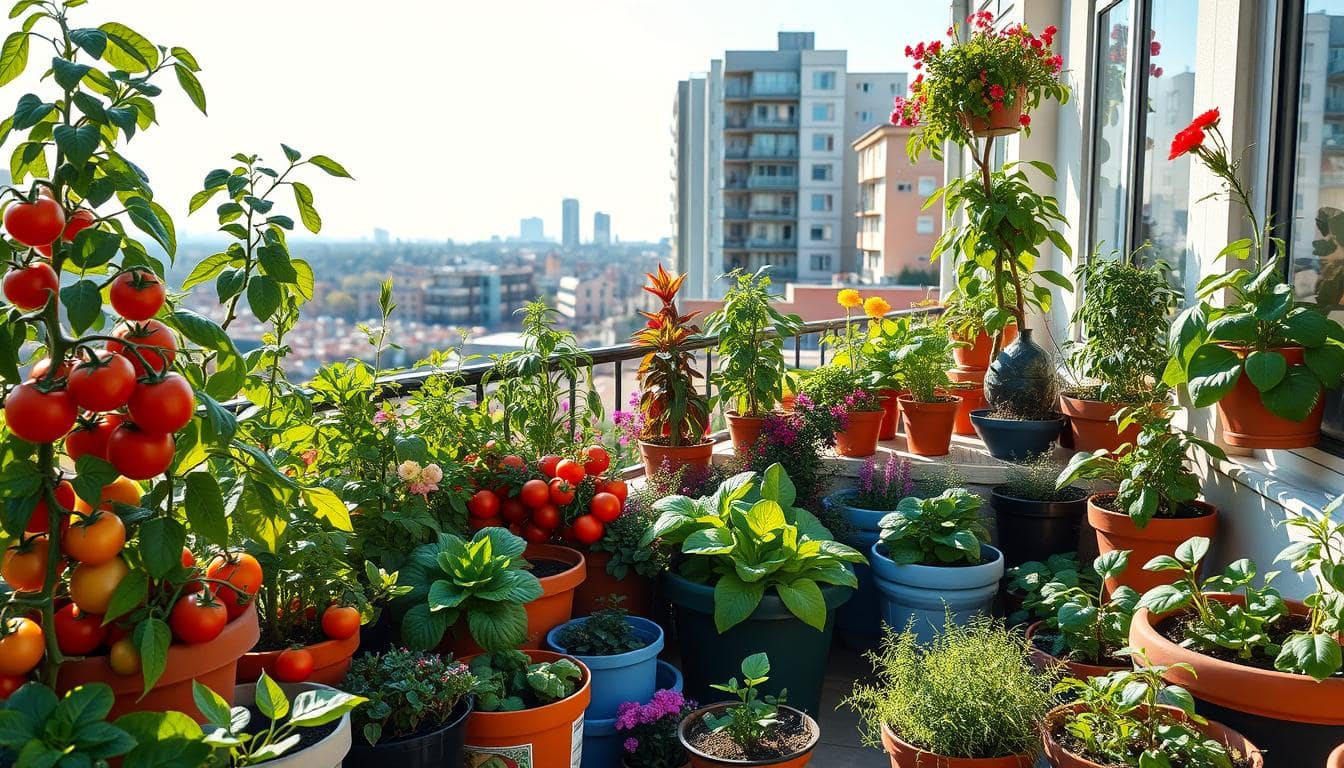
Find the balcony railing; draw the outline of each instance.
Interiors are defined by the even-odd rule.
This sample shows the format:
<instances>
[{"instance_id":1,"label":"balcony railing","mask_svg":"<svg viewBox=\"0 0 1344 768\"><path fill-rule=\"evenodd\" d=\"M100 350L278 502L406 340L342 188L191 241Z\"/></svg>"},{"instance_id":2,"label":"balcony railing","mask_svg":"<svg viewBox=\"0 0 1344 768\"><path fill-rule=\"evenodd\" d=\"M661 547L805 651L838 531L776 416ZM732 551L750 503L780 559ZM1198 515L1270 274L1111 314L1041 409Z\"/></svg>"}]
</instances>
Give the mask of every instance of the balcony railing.
<instances>
[{"instance_id":1,"label":"balcony railing","mask_svg":"<svg viewBox=\"0 0 1344 768\"><path fill-rule=\"evenodd\" d=\"M769 150L757 148L753 148L748 151L747 157L754 160L792 160L798 158L798 153L796 149L775 149Z\"/></svg>"},{"instance_id":2,"label":"balcony railing","mask_svg":"<svg viewBox=\"0 0 1344 768\"><path fill-rule=\"evenodd\" d=\"M748 211L744 208L724 208L724 219L734 219L745 220L748 216Z\"/></svg>"},{"instance_id":3,"label":"balcony railing","mask_svg":"<svg viewBox=\"0 0 1344 768\"><path fill-rule=\"evenodd\" d=\"M726 159L747 159L749 155L749 148L730 147L725 148L724 155Z\"/></svg>"},{"instance_id":4,"label":"balcony railing","mask_svg":"<svg viewBox=\"0 0 1344 768\"><path fill-rule=\"evenodd\" d=\"M761 176L751 176L747 182L748 189L795 189L798 185L797 177Z\"/></svg>"},{"instance_id":5,"label":"balcony railing","mask_svg":"<svg viewBox=\"0 0 1344 768\"><path fill-rule=\"evenodd\" d=\"M797 239L765 238L749 238L746 243L746 247L752 249L766 249L770 250L793 249L797 247Z\"/></svg>"},{"instance_id":6,"label":"balcony railing","mask_svg":"<svg viewBox=\"0 0 1344 768\"><path fill-rule=\"evenodd\" d=\"M744 177L735 177L725 179L724 184L724 189L733 189L740 190L748 188L748 180Z\"/></svg>"},{"instance_id":7,"label":"balcony railing","mask_svg":"<svg viewBox=\"0 0 1344 768\"><path fill-rule=\"evenodd\" d=\"M791 220L796 219L798 213L794 210L751 210L748 215L750 219L757 220Z\"/></svg>"}]
</instances>

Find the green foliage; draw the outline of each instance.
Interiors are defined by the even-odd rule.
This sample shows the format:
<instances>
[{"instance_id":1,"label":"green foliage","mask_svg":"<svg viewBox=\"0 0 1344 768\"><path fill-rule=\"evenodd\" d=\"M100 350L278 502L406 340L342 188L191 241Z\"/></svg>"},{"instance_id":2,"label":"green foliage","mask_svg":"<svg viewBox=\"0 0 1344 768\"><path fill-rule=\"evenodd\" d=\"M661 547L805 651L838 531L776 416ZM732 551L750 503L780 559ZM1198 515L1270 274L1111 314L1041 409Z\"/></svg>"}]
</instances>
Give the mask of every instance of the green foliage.
<instances>
[{"instance_id":1,"label":"green foliage","mask_svg":"<svg viewBox=\"0 0 1344 768\"><path fill-rule=\"evenodd\" d=\"M769 680L770 663L766 653L758 653L745 658L741 664L742 682L733 677L725 684L711 684L712 689L727 693L738 699L740 703L727 707L720 716L705 712L704 719L705 724L712 732L723 733L747 754L755 752L761 743L778 723L778 706L786 702L786 691L782 691L778 696L761 696L756 688Z\"/></svg>"},{"instance_id":2,"label":"green foliage","mask_svg":"<svg viewBox=\"0 0 1344 768\"><path fill-rule=\"evenodd\" d=\"M466 665L438 655L405 649L393 649L381 654L361 654L354 658L340 688L368 700L367 704L352 713L353 728L371 745L382 739L401 739L446 725L461 702L474 692L478 682Z\"/></svg>"},{"instance_id":3,"label":"green foliage","mask_svg":"<svg viewBox=\"0 0 1344 768\"><path fill-rule=\"evenodd\" d=\"M791 480L778 464L759 474L747 471L727 479L710 495L696 499L678 495L664 498L654 506L661 516L645 535L645 542L661 539L679 547L683 555L678 572L691 580L714 586L715 624L721 633L749 617L769 589L774 591L794 616L820 631L825 625L827 610L819 583L855 588L858 582L848 563L867 562L861 553L834 540L831 534L811 512L793 506L796 494Z\"/></svg>"},{"instance_id":4,"label":"green foliage","mask_svg":"<svg viewBox=\"0 0 1344 768\"><path fill-rule=\"evenodd\" d=\"M719 366L711 381L719 388L718 401L730 404L741 415L759 417L771 411L783 396L787 368L784 359L784 340L797 334L803 320L796 314L784 315L771 305L779 296L771 292L768 264L752 275L737 269L724 277L733 283L725 295L723 307L706 317L704 334L718 337Z\"/></svg>"},{"instance_id":5,"label":"green foliage","mask_svg":"<svg viewBox=\"0 0 1344 768\"><path fill-rule=\"evenodd\" d=\"M876 396L859 386L856 382L854 373L842 365L834 362L809 371L800 386L800 395L806 395L818 409L829 411L837 406L843 406L849 410L866 411L870 412L880 410L881 406Z\"/></svg>"},{"instance_id":6,"label":"green foliage","mask_svg":"<svg viewBox=\"0 0 1344 768\"><path fill-rule=\"evenodd\" d=\"M956 285L943 302L944 311L941 317L944 324L955 339L973 343L981 333L987 333L987 318L993 318L997 313L993 292L984 287L989 275L982 270L973 270L969 274L959 277Z\"/></svg>"},{"instance_id":7,"label":"green foliage","mask_svg":"<svg viewBox=\"0 0 1344 768\"><path fill-rule=\"evenodd\" d=\"M1044 502L1079 500L1087 495L1084 490L1076 486L1057 487L1057 480L1063 468L1048 453L1033 457L1025 461L1008 465L1006 470L1007 480L995 489L999 494L1013 498Z\"/></svg>"},{"instance_id":8,"label":"green foliage","mask_svg":"<svg viewBox=\"0 0 1344 768\"><path fill-rule=\"evenodd\" d=\"M1344 522L1335 522L1332 518L1344 504L1343 497L1336 497L1316 520L1303 516L1290 518L1286 523L1303 534L1300 539L1289 545L1276 556L1275 562L1288 561L1294 572L1301 574L1311 573L1317 589L1304 600L1309 610L1309 627L1306 631L1293 633L1284 643L1276 662L1276 668L1283 671L1307 674L1319 680L1338 673L1344 665L1339 644L1330 642L1344 632L1344 553L1339 552L1339 542L1344 536Z\"/></svg>"},{"instance_id":9,"label":"green foliage","mask_svg":"<svg viewBox=\"0 0 1344 768\"><path fill-rule=\"evenodd\" d=\"M470 542L452 534L441 534L436 542L416 547L402 573L401 581L412 589L396 602L404 612L401 622L402 640L411 648L427 650L439 645L445 631L463 619L472 639L483 648L492 651L514 648L526 641L527 621L524 605L542 596L542 587L523 558L525 541L503 528L487 527L478 531Z\"/></svg>"},{"instance_id":10,"label":"green foliage","mask_svg":"<svg viewBox=\"0 0 1344 768\"><path fill-rule=\"evenodd\" d=\"M881 729L886 726L907 743L940 756L963 758L989 758L1016 755L1034 756L1040 750L1039 725L1054 700L1048 689L1048 677L1037 672L1030 662L1029 650L1022 636L985 617L977 617L966 625L957 625L949 616L942 631L925 647L910 627L901 633L888 627L879 648L866 654L874 669L869 682L858 682L844 704L859 714L866 744L881 748Z\"/></svg>"},{"instance_id":11,"label":"green foliage","mask_svg":"<svg viewBox=\"0 0 1344 768\"><path fill-rule=\"evenodd\" d=\"M1027 624L1036 621L1054 621L1059 607L1067 590L1077 587L1090 592L1096 592L1100 587L1100 582L1091 570L1080 570L1076 552L1051 555L1045 562L1029 561L1009 569L1006 574L1008 594L1022 597L1022 607L1007 617L1009 625Z\"/></svg>"},{"instance_id":12,"label":"green foliage","mask_svg":"<svg viewBox=\"0 0 1344 768\"><path fill-rule=\"evenodd\" d=\"M1130 623L1140 598L1136 591L1126 586L1119 586L1107 597L1105 588L1096 584L1119 576L1128 567L1130 550L1114 550L1096 557L1090 569L1095 576L1087 588L1077 585L1069 587L1049 589L1051 602L1059 604L1056 614L1044 627L1058 630L1058 639L1050 652L1057 657L1065 656L1093 664L1109 664L1119 650L1126 647Z\"/></svg>"},{"instance_id":13,"label":"green foliage","mask_svg":"<svg viewBox=\"0 0 1344 768\"><path fill-rule=\"evenodd\" d=\"M114 700L112 690L105 684L93 684L76 687L59 699L52 690L38 683L29 682L0 704L0 762L9 765L72 765L107 766L108 760L125 755L137 747L137 741L124 730L106 721Z\"/></svg>"},{"instance_id":14,"label":"green foliage","mask_svg":"<svg viewBox=\"0 0 1344 768\"><path fill-rule=\"evenodd\" d=\"M299 693L291 700L282 688L263 671L256 685L254 706L269 723L254 734L246 732L251 719L251 713L247 707L239 705L231 708L225 699L198 681L193 681L193 700L211 728L204 736L204 743L216 750L209 765L233 768L256 765L278 758L300 743L299 729L318 727L338 720L368 700L363 697L333 689L306 690Z\"/></svg>"},{"instance_id":15,"label":"green foliage","mask_svg":"<svg viewBox=\"0 0 1344 768\"><path fill-rule=\"evenodd\" d=\"M895 351L902 382L916 402L925 403L944 402L949 399L946 392L950 385L947 370L953 366L952 350L966 344L951 340L940 323L933 323L915 328L906 343Z\"/></svg>"},{"instance_id":16,"label":"green foliage","mask_svg":"<svg viewBox=\"0 0 1344 768\"><path fill-rule=\"evenodd\" d=\"M978 514L983 501L977 494L961 488L953 488L933 498L906 497L898 505L896 510L880 519L881 539L888 557L898 564L946 565L951 564L977 564L981 562L981 546L989 541L989 532Z\"/></svg>"},{"instance_id":17,"label":"green foliage","mask_svg":"<svg viewBox=\"0 0 1344 768\"><path fill-rule=\"evenodd\" d=\"M816 512L824 513L821 504L823 494L830 486L838 470L824 458L826 449L834 443L834 435L838 421L827 411L823 416L816 409L796 406L792 412L769 414L757 443L742 455L729 458L719 467L730 475L745 471L764 472L772 465L779 464L794 484L796 493L795 505ZM832 531L836 531L829 521L825 521Z\"/></svg>"},{"instance_id":18,"label":"green foliage","mask_svg":"<svg viewBox=\"0 0 1344 768\"><path fill-rule=\"evenodd\" d=\"M579 656L605 656L623 654L646 647L647 643L636 635L631 624L627 621L628 613L619 606L620 598L614 598L600 610L589 616L569 625L558 634L557 641L568 653Z\"/></svg>"},{"instance_id":19,"label":"green foliage","mask_svg":"<svg viewBox=\"0 0 1344 768\"><path fill-rule=\"evenodd\" d=\"M888 318L870 319L866 341L863 345L863 368L861 380L865 388L876 391L882 389L902 390L906 388L902 364L897 355L898 351L910 342L914 325L912 318L906 317Z\"/></svg>"},{"instance_id":20,"label":"green foliage","mask_svg":"<svg viewBox=\"0 0 1344 768\"><path fill-rule=\"evenodd\" d=\"M535 663L522 651L507 649L475 656L469 663L471 672L480 680L477 690L477 709L482 712L515 711L534 708L562 700L574 694L580 686L583 674L581 668L567 657L553 662Z\"/></svg>"}]
</instances>

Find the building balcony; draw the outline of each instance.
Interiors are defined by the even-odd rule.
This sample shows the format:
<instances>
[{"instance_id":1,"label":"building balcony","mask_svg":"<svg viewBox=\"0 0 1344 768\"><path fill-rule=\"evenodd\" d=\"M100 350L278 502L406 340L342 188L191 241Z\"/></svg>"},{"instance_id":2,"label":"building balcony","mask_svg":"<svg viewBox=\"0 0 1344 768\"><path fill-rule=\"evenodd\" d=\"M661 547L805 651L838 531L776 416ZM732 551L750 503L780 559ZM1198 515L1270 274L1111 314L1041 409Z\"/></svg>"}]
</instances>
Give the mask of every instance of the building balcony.
<instances>
[{"instance_id":1,"label":"building balcony","mask_svg":"<svg viewBox=\"0 0 1344 768\"><path fill-rule=\"evenodd\" d=\"M747 188L752 189L796 189L798 185L797 177L791 177L751 176L747 182Z\"/></svg>"},{"instance_id":2,"label":"building balcony","mask_svg":"<svg viewBox=\"0 0 1344 768\"><path fill-rule=\"evenodd\" d=\"M747 158L754 160L796 160L798 156L797 150L767 150L754 148L747 151Z\"/></svg>"},{"instance_id":3,"label":"building balcony","mask_svg":"<svg viewBox=\"0 0 1344 768\"><path fill-rule=\"evenodd\" d=\"M750 250L792 250L797 248L797 239L757 238L749 238L746 242L746 248Z\"/></svg>"},{"instance_id":4,"label":"building balcony","mask_svg":"<svg viewBox=\"0 0 1344 768\"><path fill-rule=\"evenodd\" d=\"M730 178L725 180L723 186L724 189L738 190L744 190L748 188L748 180L744 177L740 177L736 178Z\"/></svg>"},{"instance_id":5,"label":"building balcony","mask_svg":"<svg viewBox=\"0 0 1344 768\"><path fill-rule=\"evenodd\" d=\"M748 211L744 208L725 208L724 211L723 218L727 220L748 220Z\"/></svg>"},{"instance_id":6,"label":"building balcony","mask_svg":"<svg viewBox=\"0 0 1344 768\"><path fill-rule=\"evenodd\" d=\"M730 160L739 159L744 160L749 157L749 149L743 148L732 147L724 149L724 158Z\"/></svg>"},{"instance_id":7,"label":"building balcony","mask_svg":"<svg viewBox=\"0 0 1344 768\"><path fill-rule=\"evenodd\" d=\"M796 100L800 93L800 87L797 83L790 86L762 87L755 86L749 87L736 86L724 88L724 99L732 101L757 100Z\"/></svg>"},{"instance_id":8,"label":"building balcony","mask_svg":"<svg viewBox=\"0 0 1344 768\"><path fill-rule=\"evenodd\" d=\"M797 218L797 212L794 210L753 210L749 212L748 217L753 220L776 221L782 221L793 220Z\"/></svg>"}]
</instances>

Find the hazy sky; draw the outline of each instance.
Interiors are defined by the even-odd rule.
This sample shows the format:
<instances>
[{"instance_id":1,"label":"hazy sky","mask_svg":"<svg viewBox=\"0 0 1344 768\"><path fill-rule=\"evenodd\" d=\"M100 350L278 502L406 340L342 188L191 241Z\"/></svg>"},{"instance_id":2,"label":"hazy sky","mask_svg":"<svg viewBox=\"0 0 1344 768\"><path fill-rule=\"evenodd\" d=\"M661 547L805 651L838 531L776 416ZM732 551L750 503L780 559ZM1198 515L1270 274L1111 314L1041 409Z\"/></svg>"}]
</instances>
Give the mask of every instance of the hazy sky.
<instances>
[{"instance_id":1,"label":"hazy sky","mask_svg":"<svg viewBox=\"0 0 1344 768\"><path fill-rule=\"evenodd\" d=\"M630 240L669 235L672 101L677 80L702 70L726 49L774 48L777 30L815 30L818 48L848 48L850 71L906 71L905 44L939 35L948 21L943 0L600 0L483 2L388 0L356 4L338 0L96 0L73 12L76 24L120 20L160 44L185 46L198 57L209 102L209 118L198 115L168 76L159 108L160 125L133 139L126 153L149 171L159 199L174 213L180 230L200 235L214 228L208 210L184 219L186 201L208 171L238 151L259 152L279 163L281 140L308 153L325 153L344 163L358 181L319 178L312 186L329 235L367 238L375 225L398 237L475 239L516 233L520 216L542 215L548 235L559 235L561 197L580 198L583 238L589 239L594 209L611 213L615 235ZM0 100L13 103L32 85L26 81L6 86Z\"/></svg>"}]
</instances>

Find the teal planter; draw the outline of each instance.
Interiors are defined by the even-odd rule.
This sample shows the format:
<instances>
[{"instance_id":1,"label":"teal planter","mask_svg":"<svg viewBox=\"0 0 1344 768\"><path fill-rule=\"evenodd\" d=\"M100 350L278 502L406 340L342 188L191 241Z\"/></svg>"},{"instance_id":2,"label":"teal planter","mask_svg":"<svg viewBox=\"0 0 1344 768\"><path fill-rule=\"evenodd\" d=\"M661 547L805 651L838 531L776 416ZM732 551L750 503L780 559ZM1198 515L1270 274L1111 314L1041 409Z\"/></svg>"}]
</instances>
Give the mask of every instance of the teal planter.
<instances>
[{"instance_id":1,"label":"teal planter","mask_svg":"<svg viewBox=\"0 0 1344 768\"><path fill-rule=\"evenodd\" d=\"M852 565L859 584L851 599L836 609L836 634L846 646L858 650L875 647L881 635L880 593L877 589L870 565L859 563ZM879 539L880 521L890 511L878 511L849 506L846 501L854 496L853 488L832 493L823 499L826 506L844 517L851 529L837 538L861 552L868 552Z\"/></svg>"},{"instance_id":2,"label":"teal planter","mask_svg":"<svg viewBox=\"0 0 1344 768\"><path fill-rule=\"evenodd\" d=\"M824 629L819 631L796 618L773 592L767 592L757 609L745 620L719 635L714 622L714 591L712 587L692 582L670 571L663 578L664 595L673 605L687 696L703 704L725 699L724 695L709 686L740 676L740 661L753 654L763 652L769 654L772 668L769 681L762 687L764 693L775 694L786 687L789 705L815 716L819 711L823 679L834 627L836 609L849 600L853 589L822 584L821 589L827 608L827 619Z\"/></svg>"},{"instance_id":3,"label":"teal planter","mask_svg":"<svg viewBox=\"0 0 1344 768\"><path fill-rule=\"evenodd\" d=\"M585 715L593 719L614 718L620 704L629 701L645 702L654 694L657 674L657 656L664 646L664 633L659 625L642 617L627 616L626 620L637 637L646 643L645 647L625 653L605 656L576 655L561 645L559 638L565 628L585 622L587 617L571 620L550 630L546 637L547 646L559 653L573 655L590 669L592 698Z\"/></svg>"},{"instance_id":4,"label":"teal planter","mask_svg":"<svg viewBox=\"0 0 1344 768\"><path fill-rule=\"evenodd\" d=\"M615 730L616 717L596 719L585 716L584 723L584 747L582 757L581 768L618 768L625 754L622 745L626 734ZM683 690L683 677L676 667L659 659L656 663L656 690L673 690L679 692ZM652 697L651 695L638 701L646 704Z\"/></svg>"},{"instance_id":5,"label":"teal planter","mask_svg":"<svg viewBox=\"0 0 1344 768\"><path fill-rule=\"evenodd\" d=\"M989 561L974 565L953 566L901 565L886 557L886 546L879 542L871 548L869 556L876 585L882 597L882 619L895 630L902 631L913 619L913 630L921 642L928 642L943 628L947 611L958 624L963 624L976 614L989 615L1004 571L1004 558L999 550L988 545L982 545L982 553Z\"/></svg>"}]
</instances>

